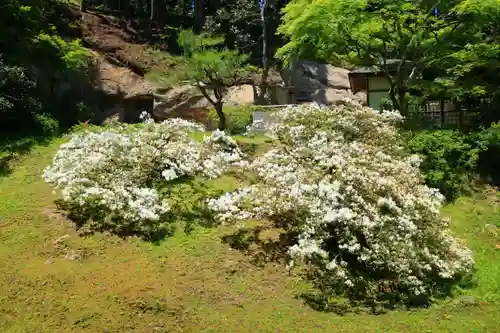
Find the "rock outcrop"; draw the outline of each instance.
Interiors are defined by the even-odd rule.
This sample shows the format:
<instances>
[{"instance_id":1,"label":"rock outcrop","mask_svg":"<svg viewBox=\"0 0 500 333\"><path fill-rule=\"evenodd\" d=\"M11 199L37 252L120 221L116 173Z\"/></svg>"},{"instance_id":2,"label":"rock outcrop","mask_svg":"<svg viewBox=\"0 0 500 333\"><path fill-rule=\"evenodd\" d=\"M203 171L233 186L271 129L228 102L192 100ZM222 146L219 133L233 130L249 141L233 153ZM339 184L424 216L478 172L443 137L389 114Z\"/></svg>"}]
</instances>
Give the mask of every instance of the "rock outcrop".
<instances>
[{"instance_id":1,"label":"rock outcrop","mask_svg":"<svg viewBox=\"0 0 500 333\"><path fill-rule=\"evenodd\" d=\"M167 63L160 60L150 49L140 33L126 20L101 13L88 11L80 14L82 19L81 35L84 45L90 49L95 56L98 70L97 76L98 107L101 111L96 120L100 121L112 117L127 122L136 122L141 112L146 111L158 119L173 117L190 117L202 113L206 115L206 111L212 107L208 100L194 87L187 85L181 85L167 91L158 91L144 79L144 74L150 71L165 72L172 70ZM365 103L367 95L363 92L354 95L351 91L347 69L310 61L299 61L290 69L279 72L271 70L268 77L268 82L271 89L266 96L266 101L271 104L283 104L311 102L322 104L334 104L346 97ZM255 103L256 97L255 86L244 85L230 88L224 102L230 105L242 105ZM251 78L257 83L261 78L257 75ZM292 92L288 87L293 87ZM61 90L67 89L61 86Z\"/></svg>"},{"instance_id":2,"label":"rock outcrop","mask_svg":"<svg viewBox=\"0 0 500 333\"><path fill-rule=\"evenodd\" d=\"M298 61L293 66L291 70L284 70L283 75L288 84L293 87L295 98L298 102L316 102L320 104L336 104L344 98L349 98L360 101L362 103L366 103L366 93L353 94L351 90L348 74L349 70L328 64L314 62L312 61Z\"/></svg>"},{"instance_id":3,"label":"rock outcrop","mask_svg":"<svg viewBox=\"0 0 500 333\"><path fill-rule=\"evenodd\" d=\"M111 63L104 57L94 52L98 70L99 82L97 89L99 93L99 107L101 110L99 117L99 121L104 121L105 119L113 117L125 122L134 122L138 120L142 111L152 112L154 103L153 93L154 89L139 75L124 67L118 66Z\"/></svg>"},{"instance_id":4,"label":"rock outcrop","mask_svg":"<svg viewBox=\"0 0 500 333\"><path fill-rule=\"evenodd\" d=\"M211 103L196 89L198 88L188 85L184 85L173 88L162 94L158 93L154 94L155 99L153 111L153 115L157 118L163 119L186 113L193 109L208 109L212 107ZM252 104L254 101L254 88L250 85L242 85L229 88L224 100L226 105L241 105Z\"/></svg>"},{"instance_id":5,"label":"rock outcrop","mask_svg":"<svg viewBox=\"0 0 500 333\"><path fill-rule=\"evenodd\" d=\"M207 112L212 106L208 100L194 87L189 85L181 85L165 91L159 92L140 75L129 69L110 62L108 58L97 52L93 52L98 65L99 84L98 89L100 93L99 106L102 111L100 121L110 118L115 118L125 122L137 122L142 111L146 111L151 114L157 119L164 119L172 117L186 117L198 120L207 118ZM284 81L291 80L296 101L300 103L307 102L316 102L320 104L335 104L347 97L364 103L366 99L366 93L351 94L348 76L348 70L327 64L322 64L309 61L301 61L295 65L294 69L284 73ZM254 103L256 93L252 85L243 85L229 88L225 100L226 105L242 105Z\"/></svg>"}]
</instances>

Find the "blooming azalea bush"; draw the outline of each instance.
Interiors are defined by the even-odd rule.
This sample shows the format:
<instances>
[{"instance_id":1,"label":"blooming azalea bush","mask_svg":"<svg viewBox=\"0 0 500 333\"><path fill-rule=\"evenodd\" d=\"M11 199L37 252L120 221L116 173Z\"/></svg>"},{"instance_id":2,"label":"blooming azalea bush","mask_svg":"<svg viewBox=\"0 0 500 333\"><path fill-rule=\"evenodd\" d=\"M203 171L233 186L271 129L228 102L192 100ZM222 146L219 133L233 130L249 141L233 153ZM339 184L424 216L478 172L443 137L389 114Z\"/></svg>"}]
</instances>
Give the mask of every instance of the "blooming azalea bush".
<instances>
[{"instance_id":1,"label":"blooming azalea bush","mask_svg":"<svg viewBox=\"0 0 500 333\"><path fill-rule=\"evenodd\" d=\"M320 288L325 292L349 296L351 300L386 301L393 303L410 303L417 299L429 299L470 273L474 264L470 251L450 234L449 221L439 216L444 197L436 190L423 185L423 177L419 169L420 157L408 154L395 126L402 119L397 112L378 112L347 100L344 105L326 108L311 105L287 108L274 114L274 120L268 128L271 135L278 140L279 145L251 162L247 167L259 179L254 184L209 201L209 205L221 223L252 218L271 220L298 235L296 244L289 248L290 264L302 260L310 263Z\"/></svg>"},{"instance_id":2,"label":"blooming azalea bush","mask_svg":"<svg viewBox=\"0 0 500 333\"><path fill-rule=\"evenodd\" d=\"M73 215L84 220L91 220L93 227L100 229L108 229L121 233L138 233L150 237L167 233L170 229L167 217L170 211L168 199L160 195L155 187L160 183L171 182L179 178L200 175L208 177L218 177L229 166L241 160L241 152L236 143L222 132L216 131L201 143L193 140L187 132L205 130L200 125L179 119L172 119L159 124L146 119L144 124L136 125L121 125L116 127L94 128L73 134L70 141L62 145L53 160L53 164L45 170L43 176L46 181L61 190L63 199Z\"/></svg>"}]
</instances>

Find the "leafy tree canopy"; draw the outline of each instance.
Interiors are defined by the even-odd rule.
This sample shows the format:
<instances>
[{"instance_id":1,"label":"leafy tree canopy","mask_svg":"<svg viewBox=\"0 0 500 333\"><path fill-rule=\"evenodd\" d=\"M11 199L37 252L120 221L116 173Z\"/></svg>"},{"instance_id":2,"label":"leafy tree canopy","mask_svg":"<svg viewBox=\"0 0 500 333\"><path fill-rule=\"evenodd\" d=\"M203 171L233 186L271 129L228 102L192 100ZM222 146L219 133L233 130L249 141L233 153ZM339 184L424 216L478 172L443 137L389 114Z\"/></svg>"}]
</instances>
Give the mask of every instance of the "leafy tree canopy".
<instances>
[{"instance_id":1,"label":"leafy tree canopy","mask_svg":"<svg viewBox=\"0 0 500 333\"><path fill-rule=\"evenodd\" d=\"M178 42L184 51L186 59L184 68L179 74L179 79L183 79L188 81L200 90L200 91L214 106L220 119L219 124L219 129L224 130L226 121L222 109L223 103L223 99L228 87L248 82L247 79L250 73L253 68L246 65L248 59L248 55L242 54L237 51L226 48L217 48L218 45L222 43L223 38L219 37L213 37L207 34L197 35L190 30L180 31Z\"/></svg>"},{"instance_id":2,"label":"leafy tree canopy","mask_svg":"<svg viewBox=\"0 0 500 333\"><path fill-rule=\"evenodd\" d=\"M404 113L407 109L405 99L411 86L423 90L426 94L439 95L457 99L467 96L486 95L495 91L494 86L498 79L499 41L497 36L500 20L500 0L454 0L448 1L414 0L294 0L284 8L284 17L278 33L288 38L288 42L278 51L278 56L289 63L298 58L306 58L327 61L339 64L370 65L378 66L380 71L387 75L391 83L391 96L396 107ZM396 71L392 71L387 64L388 59L399 59L399 64ZM477 81L478 73L482 77Z\"/></svg>"}]
</instances>

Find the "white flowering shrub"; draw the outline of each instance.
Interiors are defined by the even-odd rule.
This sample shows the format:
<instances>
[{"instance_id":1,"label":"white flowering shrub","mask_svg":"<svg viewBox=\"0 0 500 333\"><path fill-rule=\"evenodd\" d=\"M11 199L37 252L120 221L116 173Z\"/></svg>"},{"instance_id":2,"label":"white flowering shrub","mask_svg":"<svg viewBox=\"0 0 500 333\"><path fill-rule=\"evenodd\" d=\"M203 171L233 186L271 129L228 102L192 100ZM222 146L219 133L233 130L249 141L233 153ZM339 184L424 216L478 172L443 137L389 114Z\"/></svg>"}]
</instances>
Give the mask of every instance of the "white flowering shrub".
<instances>
[{"instance_id":1,"label":"white flowering shrub","mask_svg":"<svg viewBox=\"0 0 500 333\"><path fill-rule=\"evenodd\" d=\"M120 125L119 127L97 128L73 134L70 141L62 145L56 154L51 165L44 172L43 179L62 191L62 199L70 209L73 215L84 220L90 219L98 229L107 229L122 233L138 233L150 237L167 233L170 228L166 216L169 212L168 199L159 194L156 187L183 177L198 175L209 177L218 177L227 167L241 159L241 152L236 144L222 132L217 131L200 143L190 138L187 132L204 130L203 126L179 119L172 119L160 124L149 121L138 125Z\"/></svg>"},{"instance_id":2,"label":"white flowering shrub","mask_svg":"<svg viewBox=\"0 0 500 333\"><path fill-rule=\"evenodd\" d=\"M343 294L354 300L409 302L422 297L429 299L471 272L474 263L470 251L450 234L449 221L439 216L443 198L438 191L423 185L423 178L419 170L419 157L407 155L395 124L402 120L397 112L378 112L347 100L344 105L327 108L312 105L287 108L274 114L269 131L281 144L247 165L259 178L255 184L209 201L209 206L215 211L220 222L257 218L274 221L299 235L296 242L288 251L292 261L304 260L310 264L322 290L334 294Z\"/></svg>"}]
</instances>

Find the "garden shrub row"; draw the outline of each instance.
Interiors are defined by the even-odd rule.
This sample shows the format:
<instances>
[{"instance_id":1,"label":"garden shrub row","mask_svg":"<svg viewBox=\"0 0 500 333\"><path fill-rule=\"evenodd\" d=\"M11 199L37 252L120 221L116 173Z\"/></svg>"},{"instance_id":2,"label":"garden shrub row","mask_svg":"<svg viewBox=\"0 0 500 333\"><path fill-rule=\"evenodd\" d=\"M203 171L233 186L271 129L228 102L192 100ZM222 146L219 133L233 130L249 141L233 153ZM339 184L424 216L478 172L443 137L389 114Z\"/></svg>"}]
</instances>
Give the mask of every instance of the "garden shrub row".
<instances>
[{"instance_id":1,"label":"garden shrub row","mask_svg":"<svg viewBox=\"0 0 500 333\"><path fill-rule=\"evenodd\" d=\"M407 135L407 145L410 152L419 155L423 158L421 169L425 176L426 184L431 187L438 188L448 201L452 201L461 195L470 193L472 189L471 185L473 181L478 180L490 183L498 183L500 178L500 124L492 124L492 126L478 131L468 132L462 132L458 130L443 130L423 131Z\"/></svg>"}]
</instances>

